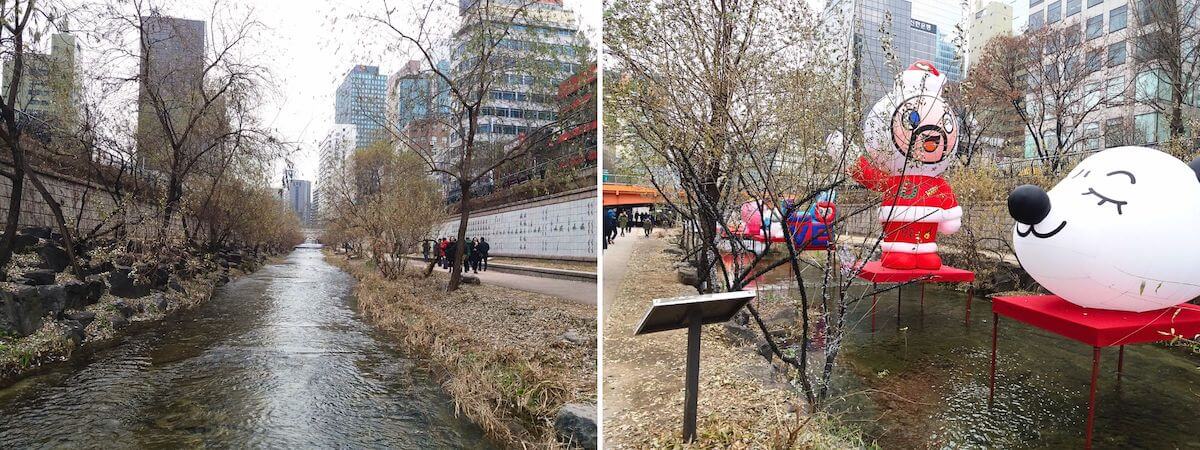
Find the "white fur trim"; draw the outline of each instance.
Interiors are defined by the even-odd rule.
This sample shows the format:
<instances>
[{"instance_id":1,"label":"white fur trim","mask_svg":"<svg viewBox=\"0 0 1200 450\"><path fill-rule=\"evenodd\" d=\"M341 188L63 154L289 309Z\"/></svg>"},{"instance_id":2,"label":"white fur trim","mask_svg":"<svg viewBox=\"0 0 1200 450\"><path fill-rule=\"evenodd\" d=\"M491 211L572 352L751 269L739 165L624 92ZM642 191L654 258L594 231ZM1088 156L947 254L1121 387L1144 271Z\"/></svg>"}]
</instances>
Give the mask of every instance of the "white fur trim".
<instances>
[{"instance_id":1,"label":"white fur trim","mask_svg":"<svg viewBox=\"0 0 1200 450\"><path fill-rule=\"evenodd\" d=\"M881 250L885 252L908 253L914 254L929 253L933 253L937 251L937 244L932 242L928 243L885 242L881 242Z\"/></svg>"},{"instance_id":2,"label":"white fur trim","mask_svg":"<svg viewBox=\"0 0 1200 450\"><path fill-rule=\"evenodd\" d=\"M962 215L961 207L956 207L949 209L944 209L936 207L924 206L881 206L879 209L879 219L883 222L933 223L938 223L960 218Z\"/></svg>"}]
</instances>

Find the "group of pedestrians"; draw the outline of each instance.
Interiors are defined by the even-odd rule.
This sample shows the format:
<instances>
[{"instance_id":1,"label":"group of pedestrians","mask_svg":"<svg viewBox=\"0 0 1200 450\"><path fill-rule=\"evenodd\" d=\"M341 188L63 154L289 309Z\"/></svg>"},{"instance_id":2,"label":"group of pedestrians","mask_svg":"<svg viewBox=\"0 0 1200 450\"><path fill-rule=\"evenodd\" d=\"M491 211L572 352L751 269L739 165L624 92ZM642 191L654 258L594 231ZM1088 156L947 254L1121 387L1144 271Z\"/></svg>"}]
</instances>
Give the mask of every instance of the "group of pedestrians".
<instances>
[{"instance_id":1,"label":"group of pedestrians","mask_svg":"<svg viewBox=\"0 0 1200 450\"><path fill-rule=\"evenodd\" d=\"M612 244L616 237L623 236L627 233L631 233L635 222L639 223L646 237L650 237L653 231L656 226L665 225L665 222L659 216L652 212L638 213L632 213L624 211L619 211L615 209L610 209L605 211L603 223L603 229L604 235L603 248L606 249L608 245Z\"/></svg>"},{"instance_id":2,"label":"group of pedestrians","mask_svg":"<svg viewBox=\"0 0 1200 450\"><path fill-rule=\"evenodd\" d=\"M456 263L454 259L459 246L463 244L462 266L464 272L472 272L477 273L481 270L486 271L490 248L490 244L482 237L474 238L460 242L454 237L443 237L436 241L426 240L422 242L422 253L425 260L430 261L432 257L438 266L448 270L452 269Z\"/></svg>"}]
</instances>

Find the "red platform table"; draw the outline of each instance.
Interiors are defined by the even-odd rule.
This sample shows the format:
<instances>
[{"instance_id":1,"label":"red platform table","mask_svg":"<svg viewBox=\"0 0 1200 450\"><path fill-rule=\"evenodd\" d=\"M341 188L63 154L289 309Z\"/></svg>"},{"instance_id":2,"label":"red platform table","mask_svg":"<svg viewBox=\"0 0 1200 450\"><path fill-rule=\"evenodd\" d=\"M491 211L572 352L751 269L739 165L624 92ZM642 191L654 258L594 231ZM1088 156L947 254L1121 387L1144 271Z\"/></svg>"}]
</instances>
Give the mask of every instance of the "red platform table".
<instances>
[{"instance_id":1,"label":"red platform table","mask_svg":"<svg viewBox=\"0 0 1200 450\"><path fill-rule=\"evenodd\" d=\"M1093 357L1085 438L1085 448L1091 448L1092 444L1101 347L1119 346L1117 377L1119 382L1123 368L1123 353L1125 345L1166 341L1173 339L1175 335L1193 336L1200 333L1200 306L1185 304L1165 309L1138 313L1132 312L1086 308L1074 304L1054 295L995 297L992 304L993 316L992 346L988 401L990 406L994 398L999 317L1003 316L1053 333L1092 346Z\"/></svg>"},{"instance_id":2,"label":"red platform table","mask_svg":"<svg viewBox=\"0 0 1200 450\"><path fill-rule=\"evenodd\" d=\"M968 283L974 281L976 275L970 271L943 265L940 269L934 270L920 269L902 270L883 267L880 261L870 261L863 266L857 277L872 282L872 288L874 292L876 284L885 283L907 283L915 281L920 283L921 292L920 299L923 314L926 283ZM876 326L875 313L878 300L877 293L873 293L871 308L871 331L875 332ZM969 287L966 303L965 323L969 325L971 304L973 293ZM899 326L901 289L897 287L897 321Z\"/></svg>"}]
</instances>

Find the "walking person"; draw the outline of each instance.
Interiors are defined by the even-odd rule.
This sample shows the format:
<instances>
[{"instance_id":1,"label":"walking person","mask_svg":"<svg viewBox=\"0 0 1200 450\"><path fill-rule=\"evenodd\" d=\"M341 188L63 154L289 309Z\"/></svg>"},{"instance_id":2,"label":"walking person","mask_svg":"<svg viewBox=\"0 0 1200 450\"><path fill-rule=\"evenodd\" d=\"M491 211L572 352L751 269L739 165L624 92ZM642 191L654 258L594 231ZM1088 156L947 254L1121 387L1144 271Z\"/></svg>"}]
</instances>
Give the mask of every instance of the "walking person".
<instances>
[{"instance_id":1,"label":"walking person","mask_svg":"<svg viewBox=\"0 0 1200 450\"><path fill-rule=\"evenodd\" d=\"M649 215L643 216L642 224L646 237L650 237L654 227L654 221Z\"/></svg>"},{"instance_id":2,"label":"walking person","mask_svg":"<svg viewBox=\"0 0 1200 450\"><path fill-rule=\"evenodd\" d=\"M469 260L470 270L474 273L478 273L480 265L479 238L473 238L471 246L472 250L471 252L471 256Z\"/></svg>"},{"instance_id":3,"label":"walking person","mask_svg":"<svg viewBox=\"0 0 1200 450\"><path fill-rule=\"evenodd\" d=\"M618 219L618 226L620 230L620 236L624 236L627 230L629 221L629 216L625 213L621 213Z\"/></svg>"},{"instance_id":4,"label":"walking person","mask_svg":"<svg viewBox=\"0 0 1200 450\"><path fill-rule=\"evenodd\" d=\"M470 273L470 263L472 259L474 251L474 246L472 240L464 240L462 244L463 244L463 256L461 262L463 269L463 273Z\"/></svg>"},{"instance_id":5,"label":"walking person","mask_svg":"<svg viewBox=\"0 0 1200 450\"><path fill-rule=\"evenodd\" d=\"M458 243L454 238L450 238L447 244L446 249L446 253L445 257L446 263L443 267L448 271L452 270L453 265L456 264L456 260L457 248Z\"/></svg>"},{"instance_id":6,"label":"walking person","mask_svg":"<svg viewBox=\"0 0 1200 450\"><path fill-rule=\"evenodd\" d=\"M479 256L479 261L483 271L487 272L487 262L489 254L490 249L490 245L485 238L481 237L478 245L476 248L477 253Z\"/></svg>"},{"instance_id":7,"label":"walking person","mask_svg":"<svg viewBox=\"0 0 1200 450\"><path fill-rule=\"evenodd\" d=\"M603 222L603 249L607 249L607 246L612 243L613 238L615 237L617 230L617 223L614 210L610 209L605 211Z\"/></svg>"},{"instance_id":8,"label":"walking person","mask_svg":"<svg viewBox=\"0 0 1200 450\"><path fill-rule=\"evenodd\" d=\"M446 264L446 250L448 246L447 238L443 237L438 243L437 248L437 263L439 266L444 268Z\"/></svg>"},{"instance_id":9,"label":"walking person","mask_svg":"<svg viewBox=\"0 0 1200 450\"><path fill-rule=\"evenodd\" d=\"M430 257L430 240L426 239L422 239L422 249L423 261L429 261Z\"/></svg>"}]
</instances>

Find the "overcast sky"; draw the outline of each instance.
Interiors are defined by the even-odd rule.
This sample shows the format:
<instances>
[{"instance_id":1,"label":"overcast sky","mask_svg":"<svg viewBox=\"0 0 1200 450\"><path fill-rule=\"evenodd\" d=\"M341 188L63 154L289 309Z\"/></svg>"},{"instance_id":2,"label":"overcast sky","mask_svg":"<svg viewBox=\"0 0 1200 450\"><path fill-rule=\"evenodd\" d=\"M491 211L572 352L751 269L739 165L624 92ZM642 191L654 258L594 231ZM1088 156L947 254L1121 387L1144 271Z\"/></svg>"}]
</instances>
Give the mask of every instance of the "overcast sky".
<instances>
[{"instance_id":1,"label":"overcast sky","mask_svg":"<svg viewBox=\"0 0 1200 450\"><path fill-rule=\"evenodd\" d=\"M337 86L350 68L358 64L379 66L381 74L391 74L416 55L402 55L387 48L397 40L394 34L374 34L365 32L366 24L352 18L360 13L379 17L385 9L383 0L240 0L223 3L237 14L250 11L266 26L267 31L255 37L254 48L247 51L270 70L278 88L259 108L259 116L285 140L297 143L298 149L293 158L299 178L317 181L317 146L333 124L334 95ZM580 27L594 44L599 42L601 0L563 0L576 14ZM208 21L214 1L166 1L161 2L164 15ZM411 5L402 0L387 0L398 11L407 10ZM437 0L457 5L458 0ZM84 52L88 52L87 44L83 42ZM210 27L209 33L220 33Z\"/></svg>"}]
</instances>

